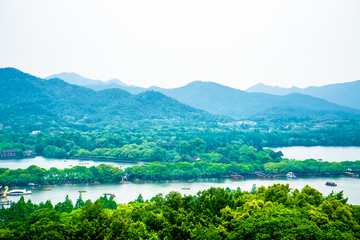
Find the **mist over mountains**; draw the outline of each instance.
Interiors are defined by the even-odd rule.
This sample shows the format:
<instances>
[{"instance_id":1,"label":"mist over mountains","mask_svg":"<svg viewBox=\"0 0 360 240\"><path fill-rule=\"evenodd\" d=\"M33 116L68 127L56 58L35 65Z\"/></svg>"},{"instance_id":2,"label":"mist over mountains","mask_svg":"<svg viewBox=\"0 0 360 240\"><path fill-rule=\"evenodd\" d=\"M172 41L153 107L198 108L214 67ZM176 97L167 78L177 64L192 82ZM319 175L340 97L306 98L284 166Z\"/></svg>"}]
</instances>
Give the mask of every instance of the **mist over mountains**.
<instances>
[{"instance_id":1,"label":"mist over mountains","mask_svg":"<svg viewBox=\"0 0 360 240\"><path fill-rule=\"evenodd\" d=\"M105 82L104 82L100 80L95 80L83 77L78 74L74 73L58 73L60 74L55 74L47 77L44 79L49 79L56 78L60 79L68 83L77 85L81 86L94 85L109 85L111 84L114 86L118 85L121 86L130 86L117 79L111 79ZM112 84L117 84L115 85Z\"/></svg>"},{"instance_id":2,"label":"mist over mountains","mask_svg":"<svg viewBox=\"0 0 360 240\"><path fill-rule=\"evenodd\" d=\"M117 80L96 84L92 79L82 79L80 75L71 74L73 83L82 84L95 83L91 86L104 86L108 88L101 90L96 90L74 84L70 84L58 78L42 79L13 68L1 68L0 73L0 124L9 124L25 122L60 121L91 124L101 123L106 124L122 124L140 121L166 121L170 123L189 122L207 123L230 122L236 119L244 119L256 117L292 117L320 119L332 118L336 119L349 118L360 118L360 110L332 103L323 99L297 93L293 93L282 96L264 93L242 91L211 82L196 81L179 88L169 89L154 87L146 89L132 86L120 86Z\"/></svg>"},{"instance_id":3,"label":"mist over mountains","mask_svg":"<svg viewBox=\"0 0 360 240\"><path fill-rule=\"evenodd\" d=\"M283 89L276 92L277 88L274 88L274 94L263 92L261 90L262 85L258 83L259 88L248 89L247 91L243 91L211 82L194 81L182 87L171 89L166 89L158 87L142 88L141 87L120 85L115 83L107 84L102 83L98 84L95 80L89 85L88 79L84 79L84 81L77 84L99 91L110 88L120 88L132 94L137 94L151 90L160 92L181 102L193 107L205 110L211 113L229 116L236 118L243 118L265 116L290 117L331 118L356 117L360 113L359 110L333 103L328 100L301 93L297 93L298 88L293 88L287 92L283 91L284 94L279 94ZM348 96L348 101L357 102ZM330 93L322 95L332 95ZM334 89L326 92L335 91ZM63 80L68 81L65 77ZM344 90L342 94L346 94ZM342 84L337 85L342 87Z\"/></svg>"},{"instance_id":4,"label":"mist over mountains","mask_svg":"<svg viewBox=\"0 0 360 240\"><path fill-rule=\"evenodd\" d=\"M258 92L271 94L278 95L284 95L292 93L299 93L309 95L315 97L324 99L330 102L354 108L360 109L360 97L359 93L360 89L360 80L356 80L358 81L351 82L332 84L327 85L319 87L312 86L303 89L295 87L289 88L284 88L276 86L270 86L260 83L251 87L245 90L248 92Z\"/></svg>"}]
</instances>

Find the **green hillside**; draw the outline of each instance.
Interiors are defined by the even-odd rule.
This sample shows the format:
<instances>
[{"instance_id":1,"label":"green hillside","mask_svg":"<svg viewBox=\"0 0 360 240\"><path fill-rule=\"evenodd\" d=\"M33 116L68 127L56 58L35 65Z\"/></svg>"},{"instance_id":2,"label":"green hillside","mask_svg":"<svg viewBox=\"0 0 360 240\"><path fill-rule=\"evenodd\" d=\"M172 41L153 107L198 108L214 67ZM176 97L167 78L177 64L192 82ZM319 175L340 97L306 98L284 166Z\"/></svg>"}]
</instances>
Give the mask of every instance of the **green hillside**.
<instances>
[{"instance_id":1,"label":"green hillside","mask_svg":"<svg viewBox=\"0 0 360 240\"><path fill-rule=\"evenodd\" d=\"M56 120L63 119L74 122L97 123L126 123L134 121L164 121L179 122L183 121L190 122L216 122L231 118L217 116L181 103L158 92L150 91L135 95L120 89L106 89L102 91L97 91L83 87L69 84L59 79L55 79L45 80L22 72L13 68L4 68L0 70L0 108L3 124L13 124L16 118L16 123L32 121L39 121L44 118Z\"/></svg>"},{"instance_id":2,"label":"green hillside","mask_svg":"<svg viewBox=\"0 0 360 240\"><path fill-rule=\"evenodd\" d=\"M353 83L328 85L320 88L312 87L306 89L302 89L294 87L288 89L277 87L272 87L262 84L258 84L250 88L246 91L243 91L211 82L196 81L182 87L171 89L165 89L158 87L143 88L134 86L125 86L114 83L106 84L102 83L98 84L96 80L92 80L91 85L86 78L80 77L77 84L99 91L106 89L122 89L133 94L138 94L150 90L158 91L168 96L176 99L188 105L216 114L226 115L236 118L247 118L257 116L298 117L323 118L359 118L360 111L349 107L360 108L360 95L356 94L359 87L360 81ZM59 76L65 81L72 82L61 74L60 74L54 76ZM288 96L282 96L288 94Z\"/></svg>"}]
</instances>

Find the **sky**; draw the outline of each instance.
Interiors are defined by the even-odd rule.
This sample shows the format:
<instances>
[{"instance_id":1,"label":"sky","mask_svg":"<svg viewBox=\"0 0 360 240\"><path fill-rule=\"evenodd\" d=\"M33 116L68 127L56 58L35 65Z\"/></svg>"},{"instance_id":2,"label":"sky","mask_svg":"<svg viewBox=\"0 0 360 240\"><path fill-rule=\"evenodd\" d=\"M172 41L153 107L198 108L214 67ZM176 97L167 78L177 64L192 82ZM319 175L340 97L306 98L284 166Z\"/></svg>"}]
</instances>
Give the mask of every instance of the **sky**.
<instances>
[{"instance_id":1,"label":"sky","mask_svg":"<svg viewBox=\"0 0 360 240\"><path fill-rule=\"evenodd\" d=\"M170 1L137 1L47 0L0 0L0 67L13 67L41 78L61 72L74 72L88 78L106 81L110 79L117 78L125 83L143 87L156 86L167 88L179 87L196 80L217 82L224 85L243 90L258 83L283 87L296 87L320 86L328 84L360 80L360 1L356 0L337 1L325 0L279 1L275 0L237 1L198 1L194 0Z\"/></svg>"}]
</instances>

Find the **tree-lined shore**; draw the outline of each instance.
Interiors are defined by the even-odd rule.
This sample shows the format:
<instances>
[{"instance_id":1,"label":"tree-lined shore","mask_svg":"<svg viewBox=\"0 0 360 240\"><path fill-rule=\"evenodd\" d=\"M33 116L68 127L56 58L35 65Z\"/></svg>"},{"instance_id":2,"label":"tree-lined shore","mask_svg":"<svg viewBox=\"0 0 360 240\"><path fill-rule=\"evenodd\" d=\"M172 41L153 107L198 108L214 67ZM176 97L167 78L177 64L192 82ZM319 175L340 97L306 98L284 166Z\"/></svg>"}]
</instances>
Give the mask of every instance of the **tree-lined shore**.
<instances>
[{"instance_id":1,"label":"tree-lined shore","mask_svg":"<svg viewBox=\"0 0 360 240\"><path fill-rule=\"evenodd\" d=\"M166 180L189 179L215 177L229 177L230 174L235 173L245 176L252 174L256 171L260 171L264 174L269 174L274 175L278 174L283 175L289 172L293 172L298 175L304 175L308 176L315 175L338 175L343 174L351 169L353 173L360 171L360 161L326 162L322 162L312 159L301 161L285 159L275 162L267 162L262 164L258 164L253 162L247 163L232 163L228 164L208 162L204 161L188 162L166 163L154 162L148 165L135 165L124 169L106 164L101 164L97 166L85 167L87 166L75 166L70 168L60 169L53 167L48 170L37 166L33 165L25 169L16 169L0 168L0 185L25 185L29 183L44 184L78 183L83 182L119 182L126 175L128 180Z\"/></svg>"},{"instance_id":2,"label":"tree-lined shore","mask_svg":"<svg viewBox=\"0 0 360 240\"><path fill-rule=\"evenodd\" d=\"M0 239L7 239L274 239L360 239L360 207L348 204L341 191L336 194L332 192L328 196L324 196L317 190L309 186L291 191L289 185L274 184L268 187L253 188L251 192L221 188L212 188L200 191L195 195L182 195L177 192L171 192L164 197L160 192L149 201L144 201L141 195L132 202L125 204L117 204L112 197L108 198L104 196L94 202L82 200L81 194L75 204L67 197L64 201L53 206L49 200L44 203L34 204L29 200L25 202L23 197L8 208L0 208Z\"/></svg>"}]
</instances>

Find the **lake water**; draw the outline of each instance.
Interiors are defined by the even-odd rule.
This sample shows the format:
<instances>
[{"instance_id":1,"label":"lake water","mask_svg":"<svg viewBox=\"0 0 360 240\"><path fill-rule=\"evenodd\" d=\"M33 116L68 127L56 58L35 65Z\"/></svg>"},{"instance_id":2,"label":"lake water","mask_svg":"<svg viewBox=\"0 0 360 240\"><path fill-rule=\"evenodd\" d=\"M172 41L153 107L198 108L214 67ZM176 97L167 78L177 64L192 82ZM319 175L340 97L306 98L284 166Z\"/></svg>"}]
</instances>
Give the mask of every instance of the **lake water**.
<instances>
[{"instance_id":1,"label":"lake water","mask_svg":"<svg viewBox=\"0 0 360 240\"><path fill-rule=\"evenodd\" d=\"M253 178L238 180L227 178L196 179L194 183L188 183L185 181L181 181L174 183L170 181L164 181L148 182L123 184L117 183L106 183L97 185L87 184L71 184L55 185L51 191L41 191L44 187L38 186L36 191L32 189L33 195L25 195L26 200L30 199L34 203L44 202L49 198L54 206L57 202L64 201L67 194L73 201L74 205L79 196L79 190L87 190L82 194L84 201L90 198L93 202L105 193L111 193L116 194L115 201L119 203L126 203L135 200L141 192L144 199L150 199L158 193L162 193L164 196L171 191L177 191L183 194L190 194L194 195L200 190L204 190L213 187L218 187L236 189L239 187L244 191L250 191L254 183L259 187L262 185L267 187L276 183L284 184L289 183L291 188L299 190L308 185L320 191L324 195L328 195L333 189L336 193L344 189L344 195L349 198L348 203L360 205L360 191L357 190L360 183L360 178L340 177L308 177L293 179L288 179L283 177L272 179L261 179ZM325 181L333 181L337 183L337 187L325 186ZM19 200L20 196L8 196L6 200ZM184 190L181 188L190 188L190 190ZM31 190L29 186L27 190Z\"/></svg>"},{"instance_id":2,"label":"lake water","mask_svg":"<svg viewBox=\"0 0 360 240\"><path fill-rule=\"evenodd\" d=\"M285 158L303 160L311 158L316 159L322 159L330 162L351 161L360 160L360 147L323 147L319 146L313 147L299 147L292 147L270 148L276 151L281 151L284 155ZM68 168L78 165L88 163L86 166L96 166L103 163L109 164L123 168L123 169L129 166L138 165L142 163L129 162L103 161L84 160L72 159L59 159L45 158L38 156L34 158L16 159L4 159L0 160L0 167L5 168L14 169L21 168L23 169L28 167L31 165L36 165L46 169L50 169L51 167L55 167L59 169Z\"/></svg>"},{"instance_id":3,"label":"lake water","mask_svg":"<svg viewBox=\"0 0 360 240\"><path fill-rule=\"evenodd\" d=\"M115 200L119 203L127 203L137 198L140 192L145 199L150 199L158 193L162 193L164 196L171 191L177 191L183 194L196 194L199 190L203 190L212 187L218 187L236 189L239 187L243 190L250 191L253 184L267 186L277 183L285 184L289 183L292 189L298 188L299 190L308 185L320 191L324 195L328 195L333 189L335 192L344 191L344 196L349 198L349 203L360 205L360 191L357 190L360 183L360 178L338 177L300 177L296 179L288 179L284 177L272 179L260 179L252 178L240 180L236 180L225 178L198 179L193 183L188 183L185 181L181 181L174 183L170 181L163 181L122 184L118 183L107 183L98 185L86 184L71 184L57 185L50 191L41 191L46 186L38 187L38 190L33 190L33 195L26 195L25 199L31 199L32 202L37 203L50 199L54 205L59 202L65 200L66 195L69 195L74 204L78 198L80 189L88 191L82 195L84 200L91 199L93 202L105 193L112 193L116 195ZM275 151L282 151L287 158L303 159L312 158L316 159L321 158L325 161L357 160L360 159L360 147L291 147L289 148L274 148ZM12 169L22 168L26 168L31 165L36 165L48 169L55 167L60 169L67 168L81 164L89 163L84 166L98 165L102 163L110 164L125 168L139 163L129 163L109 161L94 161L70 159L52 159L48 159L41 157L36 158L0 160L0 167L4 167ZM325 181L334 181L339 185L335 187L325 186ZM16 201L21 197L17 196L8 196L7 199ZM184 190L181 188L190 188L190 190ZM32 190L29 186L27 190Z\"/></svg>"},{"instance_id":4,"label":"lake water","mask_svg":"<svg viewBox=\"0 0 360 240\"><path fill-rule=\"evenodd\" d=\"M17 168L25 169L32 165L35 165L48 170L52 167L55 167L59 169L70 168L77 165L83 165L89 167L94 165L95 166L102 164L108 164L119 167L123 169L129 166L138 165L141 163L132 162L128 162L104 161L83 160L73 159L61 159L45 158L38 156L34 158L14 159L0 159L0 168L19 169Z\"/></svg>"},{"instance_id":5,"label":"lake water","mask_svg":"<svg viewBox=\"0 0 360 240\"><path fill-rule=\"evenodd\" d=\"M317 159L321 159L324 161L334 162L347 161L353 161L360 160L360 147L324 147L320 146L310 147L301 147L295 146L293 147L270 148L276 151L281 151L284 155L285 158L301 160L310 159L310 158Z\"/></svg>"}]
</instances>

